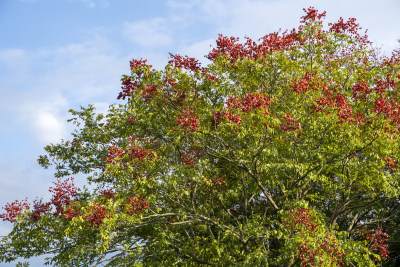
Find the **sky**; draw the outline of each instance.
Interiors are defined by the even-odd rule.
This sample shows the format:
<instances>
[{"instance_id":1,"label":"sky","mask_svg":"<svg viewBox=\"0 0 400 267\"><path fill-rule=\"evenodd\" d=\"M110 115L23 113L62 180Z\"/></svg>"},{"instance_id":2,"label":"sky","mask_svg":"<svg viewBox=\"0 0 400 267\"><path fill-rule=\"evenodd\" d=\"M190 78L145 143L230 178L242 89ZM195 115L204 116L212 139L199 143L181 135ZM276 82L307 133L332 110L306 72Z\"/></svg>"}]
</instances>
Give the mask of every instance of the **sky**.
<instances>
[{"instance_id":1,"label":"sky","mask_svg":"<svg viewBox=\"0 0 400 267\"><path fill-rule=\"evenodd\" d=\"M123 74L129 74L129 60L144 58L156 68L162 69L168 61L169 52L194 57L207 64L204 57L214 44L219 34L238 37L246 36L257 39L271 32L298 27L304 8L312 6L327 13L327 22L333 22L341 18L355 17L363 28L368 30L368 34L374 45L389 55L392 50L399 47L397 40L400 39L400 1L396 0L257 0L170 0L166 1L120 0L0 0L0 198L0 208L17 199L33 200L37 197L50 198L48 190L54 180L52 169L43 170L37 163L38 156L44 154L43 146L68 139L73 128L66 121L70 117L68 110L94 104L99 112L105 112L110 104L119 103L116 98L120 89L120 79ZM11 231L12 224L0 221L0 237ZM43 257L30 260L32 267L43 266ZM76 183L79 187L85 184L84 177L77 177ZM15 266L15 263L0 263L0 266Z\"/></svg>"}]
</instances>

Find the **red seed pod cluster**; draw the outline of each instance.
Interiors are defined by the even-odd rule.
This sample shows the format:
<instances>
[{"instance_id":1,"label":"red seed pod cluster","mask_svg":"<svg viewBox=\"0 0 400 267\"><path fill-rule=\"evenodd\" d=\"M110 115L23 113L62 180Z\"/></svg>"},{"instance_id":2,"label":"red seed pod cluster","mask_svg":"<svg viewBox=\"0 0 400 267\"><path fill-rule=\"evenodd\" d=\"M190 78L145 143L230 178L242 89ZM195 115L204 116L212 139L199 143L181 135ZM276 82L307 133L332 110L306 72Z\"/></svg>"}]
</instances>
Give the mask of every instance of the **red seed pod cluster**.
<instances>
[{"instance_id":1,"label":"red seed pod cluster","mask_svg":"<svg viewBox=\"0 0 400 267\"><path fill-rule=\"evenodd\" d=\"M370 230L366 235L366 239L368 242L369 249L376 253L379 253L382 259L389 258L389 256L390 252L389 252L387 243L388 239L388 234L384 232L383 231L379 226L378 228L374 230ZM378 261L377 257L376 259L375 257L375 261Z\"/></svg>"},{"instance_id":2,"label":"red seed pod cluster","mask_svg":"<svg viewBox=\"0 0 400 267\"><path fill-rule=\"evenodd\" d=\"M131 160L137 160L137 163L140 165L146 157L147 158L151 160L153 157L153 153L151 150L147 149L135 144L136 145L131 145L128 149L128 153L130 157Z\"/></svg>"},{"instance_id":3,"label":"red seed pod cluster","mask_svg":"<svg viewBox=\"0 0 400 267\"><path fill-rule=\"evenodd\" d=\"M307 72L306 72L303 78L298 80L295 79L291 81L290 87L293 92L295 92L299 94L304 93L310 90L321 90L325 91L328 90L327 85L324 79L322 80L315 76L315 73Z\"/></svg>"},{"instance_id":4,"label":"red seed pod cluster","mask_svg":"<svg viewBox=\"0 0 400 267\"><path fill-rule=\"evenodd\" d=\"M390 120L392 125L398 129L399 131L400 127L400 106L395 99L388 100L383 97L381 98L376 100L374 109L373 111L378 114L383 114L384 118Z\"/></svg>"},{"instance_id":5,"label":"red seed pod cluster","mask_svg":"<svg viewBox=\"0 0 400 267\"><path fill-rule=\"evenodd\" d=\"M55 187L50 187L49 192L53 194L50 202L44 202L41 200L35 200L33 203L33 209L30 213L30 218L34 221L39 220L42 214L45 214L51 211L53 206L56 208L52 215L57 216L62 214L64 207L68 206L70 202L74 200L77 192L77 189L73 182L74 178L69 178L63 182L61 179L57 179L57 182L54 182ZM11 203L7 203L5 207L6 213L1 214L0 217L5 221L15 222L17 217L22 215L23 210L30 210L30 202L29 204L26 199L21 202L17 200Z\"/></svg>"},{"instance_id":6,"label":"red seed pod cluster","mask_svg":"<svg viewBox=\"0 0 400 267\"><path fill-rule=\"evenodd\" d=\"M182 153L182 158L183 164L188 165L192 168L193 168L196 162L204 153L204 149L200 147L191 147L184 151Z\"/></svg>"},{"instance_id":7,"label":"red seed pod cluster","mask_svg":"<svg viewBox=\"0 0 400 267\"><path fill-rule=\"evenodd\" d=\"M67 180L63 181L62 182L60 178L54 183L56 187L50 187L48 192L52 193L51 204L55 205L55 210L54 215L60 215L62 212L64 207L69 205L68 204L72 201L73 201L75 196L77 192L77 188L74 184L73 182L74 178L68 178Z\"/></svg>"},{"instance_id":8,"label":"red seed pod cluster","mask_svg":"<svg viewBox=\"0 0 400 267\"><path fill-rule=\"evenodd\" d=\"M241 98L239 97L229 97L227 101L226 100L227 105L229 108L240 109L245 113L249 113L252 109L263 108L267 113L268 111L268 106L272 103L271 99L273 98L271 97L267 97L262 95L258 93L251 93Z\"/></svg>"},{"instance_id":9,"label":"red seed pod cluster","mask_svg":"<svg viewBox=\"0 0 400 267\"><path fill-rule=\"evenodd\" d=\"M353 100L356 99L366 100L367 96L374 91L372 89L370 86L367 81L363 80L359 82L358 82L352 87L353 93Z\"/></svg>"},{"instance_id":10,"label":"red seed pod cluster","mask_svg":"<svg viewBox=\"0 0 400 267\"><path fill-rule=\"evenodd\" d=\"M183 102L187 97L187 91L183 90L177 86L179 84L176 79L171 77L172 76L164 76L163 79L164 79L163 83L164 85L163 92L166 96L167 97L166 102L169 103L173 102L172 103L179 106L183 106Z\"/></svg>"},{"instance_id":11,"label":"red seed pod cluster","mask_svg":"<svg viewBox=\"0 0 400 267\"><path fill-rule=\"evenodd\" d=\"M319 226L316 222L315 224L316 217L312 214L310 210L306 208L290 208L290 210L285 214L289 216L290 220L284 220L284 221L289 227L295 231L298 231L298 228L304 226L306 227L308 231L313 232Z\"/></svg>"},{"instance_id":12,"label":"red seed pod cluster","mask_svg":"<svg viewBox=\"0 0 400 267\"><path fill-rule=\"evenodd\" d=\"M398 83L392 78L392 74L390 73L388 73L385 78L386 79L381 79L375 78L374 80L376 83L376 87L374 88L375 92L381 96L382 96L382 94L390 90L388 89L393 89L397 87ZM400 74L398 74L396 79L400 79Z\"/></svg>"},{"instance_id":13,"label":"red seed pod cluster","mask_svg":"<svg viewBox=\"0 0 400 267\"><path fill-rule=\"evenodd\" d=\"M37 220L41 217L42 214L45 214L51 211L51 204L53 204L49 202L45 202L45 204L41 199L39 200L34 200L33 205L33 209L30 216L31 216L32 220L36 221Z\"/></svg>"},{"instance_id":14,"label":"red seed pod cluster","mask_svg":"<svg viewBox=\"0 0 400 267\"><path fill-rule=\"evenodd\" d=\"M170 54L171 59L168 62L168 63L177 68L182 68L196 72L198 71L202 71L203 69L200 62L194 58L189 57L187 56L175 55L171 53Z\"/></svg>"},{"instance_id":15,"label":"red seed pod cluster","mask_svg":"<svg viewBox=\"0 0 400 267\"><path fill-rule=\"evenodd\" d=\"M347 121L349 123L360 122L360 118L355 119L352 117L353 113L353 108L351 104L347 103L347 99L342 93L338 93L334 96L332 90L325 90L326 96L315 99L315 103L318 105L313 105L312 107L315 111L320 112L325 111L327 115L331 112L326 110L327 107L332 107L337 108L337 115L340 120L335 123L342 124Z\"/></svg>"},{"instance_id":16,"label":"red seed pod cluster","mask_svg":"<svg viewBox=\"0 0 400 267\"><path fill-rule=\"evenodd\" d=\"M129 203L127 212L128 214L133 216L135 213L135 212L139 212L144 209L148 209L149 207L149 205L148 201L143 198L143 196L139 196L135 194L134 198L128 197Z\"/></svg>"},{"instance_id":17,"label":"red seed pod cluster","mask_svg":"<svg viewBox=\"0 0 400 267\"><path fill-rule=\"evenodd\" d=\"M100 190L99 193L100 195L105 197L109 199L114 199L115 194L113 190L111 189L102 189L104 190Z\"/></svg>"},{"instance_id":18,"label":"red seed pod cluster","mask_svg":"<svg viewBox=\"0 0 400 267\"><path fill-rule=\"evenodd\" d=\"M187 132L198 131L200 123L199 120L200 120L200 116L195 116L193 110L189 108L186 108L184 113L180 114L179 115L177 119L175 124L179 126L179 127L183 129Z\"/></svg>"},{"instance_id":19,"label":"red seed pod cluster","mask_svg":"<svg viewBox=\"0 0 400 267\"><path fill-rule=\"evenodd\" d=\"M207 176L204 185L208 190L212 191L220 189L224 186L226 185L227 179L224 177L210 178L212 177Z\"/></svg>"},{"instance_id":20,"label":"red seed pod cluster","mask_svg":"<svg viewBox=\"0 0 400 267\"><path fill-rule=\"evenodd\" d=\"M173 67L178 68L182 68L191 71L196 72L200 72L207 80L212 81L217 81L218 83L219 79L216 76L211 74L207 72L207 69L202 67L200 62L194 58L186 56L182 56L177 54L173 54L169 53L171 58L168 63L172 65Z\"/></svg>"},{"instance_id":21,"label":"red seed pod cluster","mask_svg":"<svg viewBox=\"0 0 400 267\"><path fill-rule=\"evenodd\" d=\"M394 159L390 157L383 158L384 161L386 161L387 165L390 170L390 171L394 172L395 171L395 167L398 167L398 163L397 160Z\"/></svg>"},{"instance_id":22,"label":"red seed pod cluster","mask_svg":"<svg viewBox=\"0 0 400 267\"><path fill-rule=\"evenodd\" d=\"M143 138L136 137L138 138L128 137L128 143L126 148L118 148L114 143L108 147L108 151L106 159L104 161L111 164L115 164L119 163L126 167L129 162L134 165L139 166L146 160L152 160L154 156L154 152L156 149L151 150L143 147L142 144L147 143L153 145L155 144L145 137Z\"/></svg>"},{"instance_id":23,"label":"red seed pod cluster","mask_svg":"<svg viewBox=\"0 0 400 267\"><path fill-rule=\"evenodd\" d=\"M124 156L125 152L123 149L117 148L115 144L110 145L108 148L107 158L104 160L108 163L114 164L121 161L119 161L123 156ZM117 161L116 158L120 159Z\"/></svg>"},{"instance_id":24,"label":"red seed pod cluster","mask_svg":"<svg viewBox=\"0 0 400 267\"><path fill-rule=\"evenodd\" d=\"M127 96L129 101L131 95L137 90L140 88L141 84L138 82L133 80L129 77L128 77L122 80L122 87L121 85L122 92L120 92L117 98L117 99L121 99L125 100ZM147 72L152 68L152 66L146 64L147 60L140 59L140 60L133 59L130 63L130 68L131 66L132 73L136 74L139 78L147 76ZM145 100L151 95L147 92L152 90L146 87L144 90L143 96Z\"/></svg>"},{"instance_id":25,"label":"red seed pod cluster","mask_svg":"<svg viewBox=\"0 0 400 267\"><path fill-rule=\"evenodd\" d=\"M227 119L229 121L238 125L242 122L242 117L238 114L232 114L231 112L224 110L223 113L225 117L225 119Z\"/></svg>"},{"instance_id":26,"label":"red seed pod cluster","mask_svg":"<svg viewBox=\"0 0 400 267\"><path fill-rule=\"evenodd\" d=\"M310 21L315 21L320 20L326 16L326 12L318 13L318 10L313 7L306 8L308 9L303 8L303 11L307 14L303 16L302 15L300 23L306 23Z\"/></svg>"},{"instance_id":27,"label":"red seed pod cluster","mask_svg":"<svg viewBox=\"0 0 400 267\"><path fill-rule=\"evenodd\" d=\"M127 152L131 161L134 161L137 165L141 165L145 160L152 160L154 156L155 147L154 149L153 147L153 151L149 149L143 147L140 143L147 143L153 145L155 144L147 138L146 137L142 138L136 137L137 138L129 137L128 140L128 145Z\"/></svg>"},{"instance_id":28,"label":"red seed pod cluster","mask_svg":"<svg viewBox=\"0 0 400 267\"><path fill-rule=\"evenodd\" d=\"M340 246L334 234L328 231L322 239L320 236L322 232L321 226L317 222L316 216L307 208L290 208L290 210L286 212L287 217L283 220L285 224L292 232L292 237L297 234L301 234L302 237L306 238L307 236L316 240L317 246L311 242L309 238L302 241L297 241L298 249L298 256L302 266L309 266L324 265L328 266L333 265L344 266L343 257L345 256L345 252L340 250ZM328 254L330 262L325 262L321 259Z\"/></svg>"},{"instance_id":29,"label":"red seed pod cluster","mask_svg":"<svg viewBox=\"0 0 400 267\"><path fill-rule=\"evenodd\" d=\"M127 78L123 80L122 81L122 87L121 85L122 92L120 92L117 98L117 99L121 99L125 100L125 99L127 96L129 101L131 95L139 88L141 84L138 82L134 81L133 82L131 78Z\"/></svg>"},{"instance_id":30,"label":"red seed pod cluster","mask_svg":"<svg viewBox=\"0 0 400 267\"><path fill-rule=\"evenodd\" d=\"M345 23L342 17L340 17L339 21L335 23L329 23L328 25L330 26L329 31L337 33L343 33L347 32L351 34L355 34L358 35L358 30L360 30L359 24L355 23L357 19L353 18L349 18Z\"/></svg>"},{"instance_id":31,"label":"red seed pod cluster","mask_svg":"<svg viewBox=\"0 0 400 267\"><path fill-rule=\"evenodd\" d=\"M211 126L214 127L218 126L224 119L223 112L219 111L215 111L214 113L213 111L213 114L211 118Z\"/></svg>"},{"instance_id":32,"label":"red seed pod cluster","mask_svg":"<svg viewBox=\"0 0 400 267\"><path fill-rule=\"evenodd\" d=\"M142 91L142 95L144 102L146 102L153 97L153 96L157 90L155 86L151 85L147 85L147 87L146 85Z\"/></svg>"},{"instance_id":33,"label":"red seed pod cluster","mask_svg":"<svg viewBox=\"0 0 400 267\"><path fill-rule=\"evenodd\" d=\"M230 60L230 62L234 65L237 60L246 58L254 60L263 57L272 51L286 50L290 49L298 43L299 37L298 33L294 30L289 33L285 32L280 35L279 32L276 32L266 35L258 40L260 41L258 44L249 38L245 38L248 40L243 44L239 43L239 38L231 37L227 37L220 34L216 42L217 47L215 48L206 56L209 60L214 61L221 56L227 56Z\"/></svg>"},{"instance_id":34,"label":"red seed pod cluster","mask_svg":"<svg viewBox=\"0 0 400 267\"><path fill-rule=\"evenodd\" d=\"M139 76L143 76L143 69L148 68L146 69L151 69L152 67L152 65L150 65L146 64L147 60L139 59L140 60L132 59L130 62L130 66L132 71Z\"/></svg>"},{"instance_id":35,"label":"red seed pod cluster","mask_svg":"<svg viewBox=\"0 0 400 267\"><path fill-rule=\"evenodd\" d=\"M130 116L127 121L128 124L129 122L129 124L133 125L136 119L135 117Z\"/></svg>"},{"instance_id":36,"label":"red seed pod cluster","mask_svg":"<svg viewBox=\"0 0 400 267\"><path fill-rule=\"evenodd\" d=\"M92 228L94 227L98 228L101 224L102 222L105 218L109 218L111 217L110 215L106 213L106 207L102 206L103 205L94 204L93 206L85 207L85 211L88 212L89 212L89 214L83 215L82 218L90 223Z\"/></svg>"},{"instance_id":37,"label":"red seed pod cluster","mask_svg":"<svg viewBox=\"0 0 400 267\"><path fill-rule=\"evenodd\" d=\"M77 206L73 205L75 206L68 205L65 209L63 215L63 216L66 220L70 221L75 217L79 216L81 208L82 207ZM76 204L80 204L78 203L76 202Z\"/></svg>"},{"instance_id":38,"label":"red seed pod cluster","mask_svg":"<svg viewBox=\"0 0 400 267\"><path fill-rule=\"evenodd\" d=\"M284 116L282 116L282 122L280 128L281 126L282 131L286 132L287 131L295 131L299 129L300 129L300 123L295 123L298 121L294 118L289 116L289 113L288 113Z\"/></svg>"},{"instance_id":39,"label":"red seed pod cluster","mask_svg":"<svg viewBox=\"0 0 400 267\"><path fill-rule=\"evenodd\" d=\"M11 203L7 203L5 207L4 208L6 212L2 214L0 214L0 218L4 221L8 221L12 223L17 221L17 218L22 215L23 212L30 209L30 205L27 201L27 199L23 200L25 201L21 201L17 200Z\"/></svg>"}]
</instances>

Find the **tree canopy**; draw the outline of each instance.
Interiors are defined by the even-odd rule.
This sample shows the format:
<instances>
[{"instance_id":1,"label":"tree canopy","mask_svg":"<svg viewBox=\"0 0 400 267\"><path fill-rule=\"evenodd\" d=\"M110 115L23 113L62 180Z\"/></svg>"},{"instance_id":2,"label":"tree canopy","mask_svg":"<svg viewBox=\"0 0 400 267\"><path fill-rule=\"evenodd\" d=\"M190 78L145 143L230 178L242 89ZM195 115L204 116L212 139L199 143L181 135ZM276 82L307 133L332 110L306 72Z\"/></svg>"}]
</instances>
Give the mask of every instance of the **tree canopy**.
<instances>
[{"instance_id":1,"label":"tree canopy","mask_svg":"<svg viewBox=\"0 0 400 267\"><path fill-rule=\"evenodd\" d=\"M48 263L55 266L123 266L206 266L373 266L378 265L399 266L400 183L398 161L400 157L400 50L395 50L391 56L383 56L378 53L354 19L344 20L340 18L336 23L324 24L325 14L308 7L296 30L269 33L257 41L219 35L215 46L206 57L210 62L205 68L195 58L171 54L169 63L164 70L156 70L143 59L135 59L130 62L131 74L122 76L122 89L118 97L120 104L112 104L106 114L97 114L93 106L71 111L71 121L76 127L71 139L45 147L47 154L38 158L42 167L55 166L57 180L49 190L52 194L51 200L17 201L7 204L1 218L14 224L12 232L1 241L0 262L9 262L18 258L49 254ZM71 176L84 173L95 190L77 189Z\"/></svg>"}]
</instances>

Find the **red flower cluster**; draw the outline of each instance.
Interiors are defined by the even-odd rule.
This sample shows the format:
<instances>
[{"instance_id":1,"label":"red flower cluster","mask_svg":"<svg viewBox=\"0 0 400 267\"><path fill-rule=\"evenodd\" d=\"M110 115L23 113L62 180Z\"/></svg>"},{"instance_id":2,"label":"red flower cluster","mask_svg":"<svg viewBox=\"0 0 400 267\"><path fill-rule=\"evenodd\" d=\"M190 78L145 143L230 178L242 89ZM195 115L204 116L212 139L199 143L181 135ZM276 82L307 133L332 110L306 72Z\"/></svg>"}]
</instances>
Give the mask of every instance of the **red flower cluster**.
<instances>
[{"instance_id":1,"label":"red flower cluster","mask_svg":"<svg viewBox=\"0 0 400 267\"><path fill-rule=\"evenodd\" d=\"M129 100L133 92L137 90L140 86L140 82L132 81L132 79L128 77L122 80L122 92L120 92L117 98L117 99L121 99L121 97L124 101L127 96ZM131 66L132 73L134 73L139 77L146 76L145 72L146 72L151 69L152 66L146 64L147 60L140 59L140 60L133 59L130 63L130 68ZM143 94L146 100L147 95L147 91L150 89L145 88Z\"/></svg>"},{"instance_id":2,"label":"red flower cluster","mask_svg":"<svg viewBox=\"0 0 400 267\"><path fill-rule=\"evenodd\" d=\"M133 216L136 213L134 212L139 212L144 209L148 209L149 205L148 201L144 199L144 198L137 195L134 195L136 196L132 198L128 197L129 201L130 201L129 206L127 213Z\"/></svg>"},{"instance_id":3,"label":"red flower cluster","mask_svg":"<svg viewBox=\"0 0 400 267\"><path fill-rule=\"evenodd\" d=\"M366 235L366 240L367 240L369 244L369 248L373 251L380 254L380 255L382 259L386 258L390 258L389 257L390 252L388 250L388 246L386 243L388 240L388 234L382 231L382 230L379 226L378 229L374 230L370 230ZM377 257L376 259L375 257L375 261L378 261Z\"/></svg>"},{"instance_id":4,"label":"red flower cluster","mask_svg":"<svg viewBox=\"0 0 400 267\"><path fill-rule=\"evenodd\" d=\"M339 267L345 265L341 258L346 254L343 252L338 252L339 247L337 241L335 237L332 233L328 232L326 238L321 242L317 240L318 246L314 251L311 244L309 244L309 240L305 240L305 243L298 242L299 247L299 251L298 256L302 263L302 266L307 266L307 264L311 264L312 266L316 266L316 256L321 256L325 253L330 253L331 257L331 263L333 264L337 263ZM322 259L317 262L322 265L326 263Z\"/></svg>"},{"instance_id":5,"label":"red flower cluster","mask_svg":"<svg viewBox=\"0 0 400 267\"><path fill-rule=\"evenodd\" d=\"M186 92L185 92L181 90L174 89L173 92L174 92L174 96L172 101L179 106L182 106L183 104L183 102L186 98L187 97Z\"/></svg>"},{"instance_id":6,"label":"red flower cluster","mask_svg":"<svg viewBox=\"0 0 400 267\"><path fill-rule=\"evenodd\" d=\"M194 111L189 109L190 108L186 108L184 113L180 114L179 115L176 121L176 125L178 125L187 132L196 131L199 129L200 121L199 123L200 116L194 116Z\"/></svg>"},{"instance_id":7,"label":"red flower cluster","mask_svg":"<svg viewBox=\"0 0 400 267\"><path fill-rule=\"evenodd\" d=\"M297 120L294 118L289 116L289 113L288 113L284 116L282 116L282 122L281 126L280 126L282 130L286 132L287 131L295 131L299 129L300 127L300 123L296 123Z\"/></svg>"},{"instance_id":8,"label":"red flower cluster","mask_svg":"<svg viewBox=\"0 0 400 267\"><path fill-rule=\"evenodd\" d=\"M127 165L126 159L122 159L125 155L129 155L129 159L138 165L141 165L145 159L151 160L155 154L149 149L147 149L134 142L139 142L140 138L135 138L135 140L131 136L128 140L128 148L124 149L118 148L113 144L108 147L108 152L107 157L105 161L112 164L120 163L125 166ZM143 138L143 142L151 143L147 138ZM118 160L115 159L118 158Z\"/></svg>"},{"instance_id":9,"label":"red flower cluster","mask_svg":"<svg viewBox=\"0 0 400 267\"><path fill-rule=\"evenodd\" d=\"M222 111L216 111L214 112L212 117L211 118L211 126L213 127L217 126L222 122L227 120L234 123L239 124L241 123L242 119L240 115L238 114L233 114L225 109Z\"/></svg>"},{"instance_id":10,"label":"red flower cluster","mask_svg":"<svg viewBox=\"0 0 400 267\"><path fill-rule=\"evenodd\" d=\"M30 209L30 205L27 201L27 199L23 200L25 201L19 201L17 200L11 203L7 203L5 207L4 208L6 212L7 213L0 214L0 218L4 220L2 221L8 221L12 223L17 221L15 219L22 215L23 211L28 210Z\"/></svg>"},{"instance_id":11,"label":"red flower cluster","mask_svg":"<svg viewBox=\"0 0 400 267\"><path fill-rule=\"evenodd\" d=\"M219 111L215 111L214 113L213 111L213 114L211 118L211 126L214 127L218 126L222 121L224 119L223 116L223 112Z\"/></svg>"}]
</instances>

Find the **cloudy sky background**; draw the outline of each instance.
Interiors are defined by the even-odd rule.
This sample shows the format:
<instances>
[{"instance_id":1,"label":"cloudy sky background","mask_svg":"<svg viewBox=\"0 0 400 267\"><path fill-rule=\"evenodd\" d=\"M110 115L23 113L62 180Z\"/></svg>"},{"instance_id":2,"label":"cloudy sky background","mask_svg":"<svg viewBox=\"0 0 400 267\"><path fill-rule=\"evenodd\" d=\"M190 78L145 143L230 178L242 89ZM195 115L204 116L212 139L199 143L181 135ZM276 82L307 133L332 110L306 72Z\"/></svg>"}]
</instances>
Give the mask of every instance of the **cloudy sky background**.
<instances>
[{"instance_id":1,"label":"cloudy sky background","mask_svg":"<svg viewBox=\"0 0 400 267\"><path fill-rule=\"evenodd\" d=\"M258 38L279 29L291 29L298 26L300 18L303 14L302 8L313 6L322 11L327 11L327 21L336 21L340 16L344 18L355 17L363 28L367 29L371 40L386 53L399 46L397 42L400 37L400 1L394 0L317 0L313 1L289 0L172 0L168 1L110 0L0 0L0 193L0 207L4 207L7 202L28 197L31 201L37 197L49 198L48 188L54 181L51 170L42 170L36 162L37 157L44 152L43 147L47 144L68 138L72 128L65 122L69 117L68 109L95 104L99 111L105 111L109 105L117 102L121 75L129 73L129 59L147 58L149 64L161 69L167 63L169 52L198 57L206 65L205 55L220 33L231 36ZM11 224L0 221L0 236L5 235L11 230ZM42 259L33 259L30 266L42 266ZM81 186L85 183L81 176L76 183ZM15 266L15 264L4 264L0 266Z\"/></svg>"}]
</instances>

